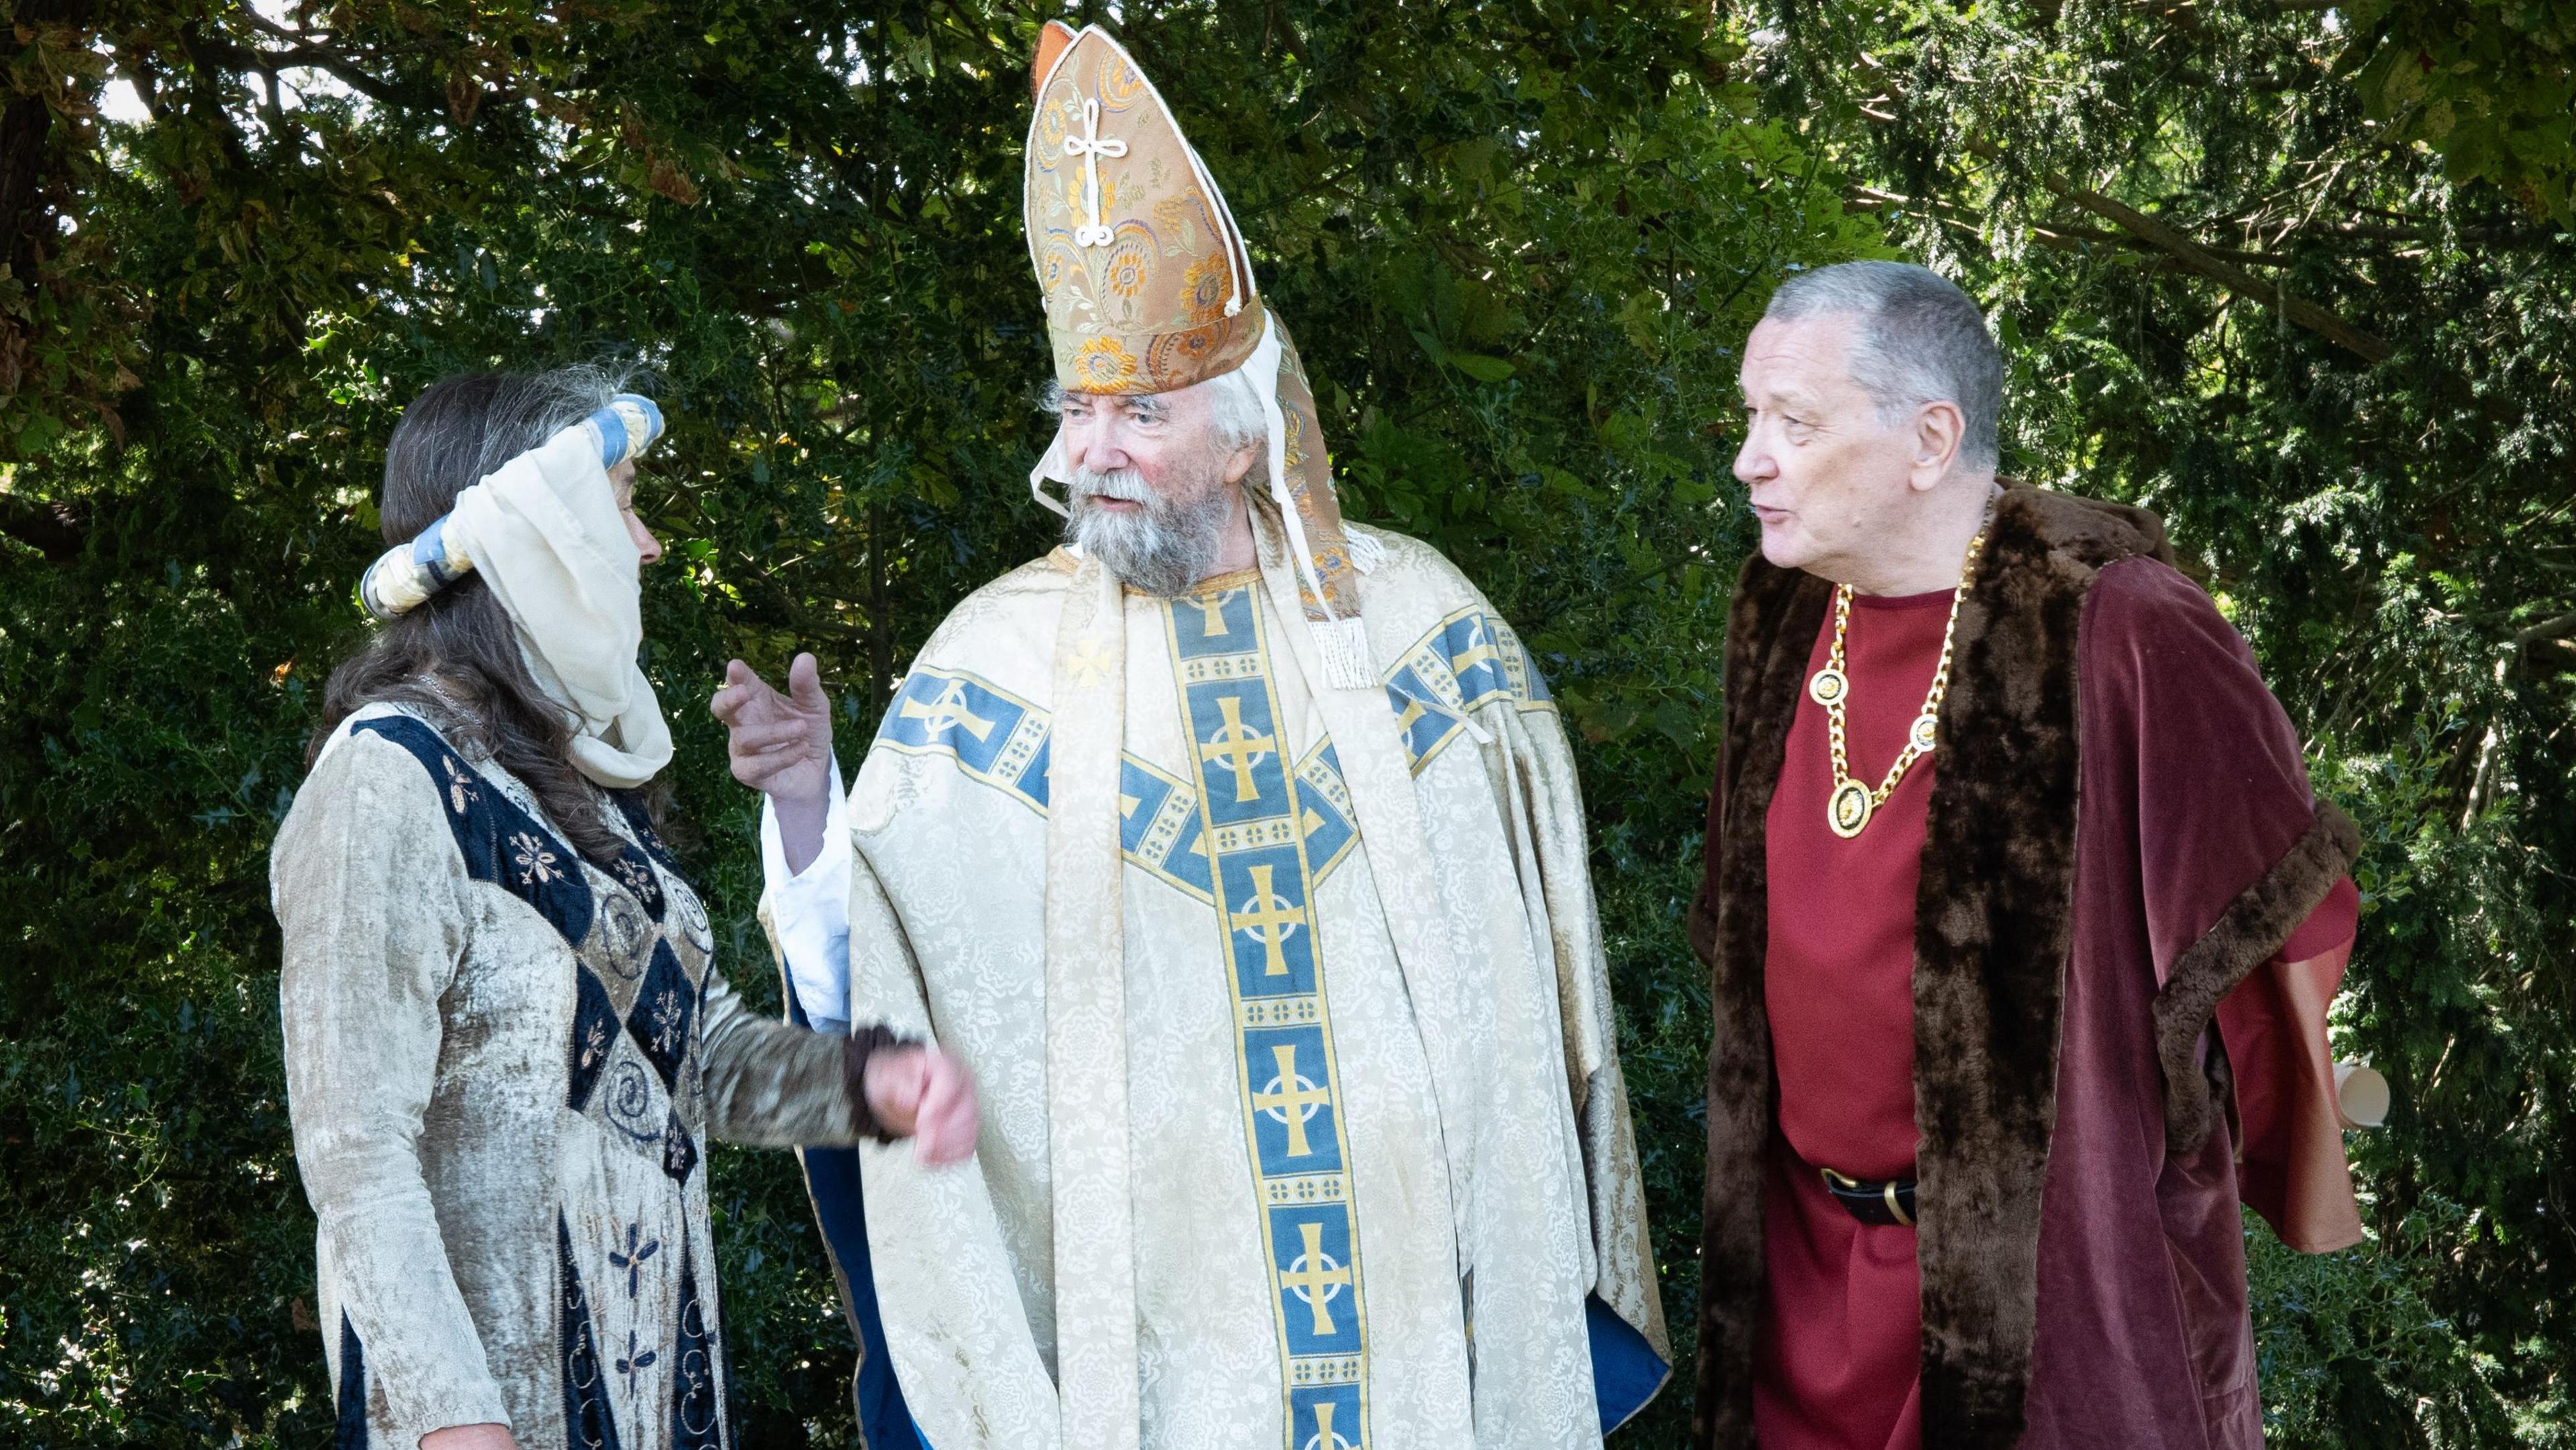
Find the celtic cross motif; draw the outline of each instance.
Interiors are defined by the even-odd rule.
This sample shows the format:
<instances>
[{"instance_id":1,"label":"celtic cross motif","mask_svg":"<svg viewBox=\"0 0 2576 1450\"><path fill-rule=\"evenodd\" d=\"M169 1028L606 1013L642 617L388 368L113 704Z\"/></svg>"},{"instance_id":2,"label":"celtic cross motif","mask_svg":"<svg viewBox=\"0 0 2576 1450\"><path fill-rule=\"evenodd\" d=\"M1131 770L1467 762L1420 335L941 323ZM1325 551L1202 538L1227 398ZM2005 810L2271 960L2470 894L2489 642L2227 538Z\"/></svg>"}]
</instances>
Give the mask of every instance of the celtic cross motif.
<instances>
[{"instance_id":1,"label":"celtic cross motif","mask_svg":"<svg viewBox=\"0 0 2576 1450\"><path fill-rule=\"evenodd\" d=\"M1352 1446L1352 1442L1338 1434L1333 1424L1337 1407L1331 1400L1315 1402L1314 1409L1316 1417L1317 1433L1307 1441L1302 1450L1342 1450Z\"/></svg>"},{"instance_id":2,"label":"celtic cross motif","mask_svg":"<svg viewBox=\"0 0 2576 1450\"><path fill-rule=\"evenodd\" d=\"M1299 907L1273 890L1274 866L1265 864L1249 867L1253 894L1234 910L1234 931L1249 936L1265 949L1265 976L1283 976L1291 974L1282 948L1304 921Z\"/></svg>"},{"instance_id":3,"label":"celtic cross motif","mask_svg":"<svg viewBox=\"0 0 2576 1450\"><path fill-rule=\"evenodd\" d=\"M1108 246L1114 232L1103 222L1098 157L1122 158L1128 153L1126 141L1114 138L1102 138L1098 133L1101 106L1098 98L1086 98L1083 103L1083 135L1067 135L1062 142L1062 152L1067 158L1082 157L1085 164L1085 200L1090 219L1088 225L1076 225L1074 239L1077 247Z\"/></svg>"},{"instance_id":4,"label":"celtic cross motif","mask_svg":"<svg viewBox=\"0 0 2576 1450\"><path fill-rule=\"evenodd\" d=\"M1277 1045L1272 1048L1278 1075L1252 1095L1255 1110L1284 1124L1288 1135L1287 1157L1308 1157L1314 1151L1305 1127L1317 1112L1331 1103L1331 1092L1297 1072L1293 1045Z\"/></svg>"},{"instance_id":5,"label":"celtic cross motif","mask_svg":"<svg viewBox=\"0 0 2576 1450\"><path fill-rule=\"evenodd\" d=\"M1321 1247L1321 1225L1311 1222L1298 1223L1304 1251L1293 1260L1288 1271L1280 1276L1282 1284L1311 1309L1314 1335L1329 1336L1337 1332L1327 1306L1354 1282L1350 1268L1333 1260Z\"/></svg>"},{"instance_id":6,"label":"celtic cross motif","mask_svg":"<svg viewBox=\"0 0 2576 1450\"><path fill-rule=\"evenodd\" d=\"M1259 800L1260 790L1252 769L1276 747L1276 738L1245 726L1240 716L1241 700L1240 695L1227 695L1218 700L1223 722L1211 741L1199 747L1200 760L1231 769L1235 777L1237 804Z\"/></svg>"},{"instance_id":7,"label":"celtic cross motif","mask_svg":"<svg viewBox=\"0 0 2576 1450\"><path fill-rule=\"evenodd\" d=\"M963 682L951 680L937 699L926 706L916 699L905 698L900 709L900 718L924 720L925 735L936 738L961 727L979 742L987 740L995 722L973 714L967 700Z\"/></svg>"},{"instance_id":8,"label":"celtic cross motif","mask_svg":"<svg viewBox=\"0 0 2576 1450\"><path fill-rule=\"evenodd\" d=\"M1452 673L1463 676L1473 669L1500 661L1500 654L1496 645L1486 632L1483 618L1479 616L1471 620L1471 632L1467 639L1468 647L1451 660Z\"/></svg>"},{"instance_id":9,"label":"celtic cross motif","mask_svg":"<svg viewBox=\"0 0 2576 1450\"><path fill-rule=\"evenodd\" d=\"M1211 640L1230 636L1231 628L1224 616L1224 608L1236 591L1229 589L1191 599L1188 603L1203 613L1203 635Z\"/></svg>"}]
</instances>

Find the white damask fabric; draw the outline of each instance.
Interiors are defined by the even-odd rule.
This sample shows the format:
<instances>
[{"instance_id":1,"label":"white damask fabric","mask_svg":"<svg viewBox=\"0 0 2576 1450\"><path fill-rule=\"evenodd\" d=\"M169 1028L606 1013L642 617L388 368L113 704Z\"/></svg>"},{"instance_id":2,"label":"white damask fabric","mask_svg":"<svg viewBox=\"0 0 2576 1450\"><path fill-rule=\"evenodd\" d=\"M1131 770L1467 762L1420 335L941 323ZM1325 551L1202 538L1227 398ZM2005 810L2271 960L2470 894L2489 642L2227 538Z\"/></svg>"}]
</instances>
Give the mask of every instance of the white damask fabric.
<instances>
[{"instance_id":1,"label":"white damask fabric","mask_svg":"<svg viewBox=\"0 0 2576 1450\"><path fill-rule=\"evenodd\" d=\"M773 857L769 911L782 941L829 935L789 919L816 895L815 874L847 871L848 1012L934 1037L978 1072L986 1117L974 1172L924 1172L903 1153L862 1149L872 1282L902 1394L928 1442L945 1450L1112 1444L1410 1450L1599 1446L1610 1396L1594 1383L1604 1333L1668 1360L1590 890L1579 797L1555 708L1514 634L1448 562L1419 542L1380 532L1366 618L1379 687L1326 689L1275 520L1261 513L1264 565L1175 601L1103 589L1097 568L1059 551L981 589L950 616L914 663L835 823L847 840L791 883ZM790 977L826 1005L839 985L790 952Z\"/></svg>"}]
</instances>

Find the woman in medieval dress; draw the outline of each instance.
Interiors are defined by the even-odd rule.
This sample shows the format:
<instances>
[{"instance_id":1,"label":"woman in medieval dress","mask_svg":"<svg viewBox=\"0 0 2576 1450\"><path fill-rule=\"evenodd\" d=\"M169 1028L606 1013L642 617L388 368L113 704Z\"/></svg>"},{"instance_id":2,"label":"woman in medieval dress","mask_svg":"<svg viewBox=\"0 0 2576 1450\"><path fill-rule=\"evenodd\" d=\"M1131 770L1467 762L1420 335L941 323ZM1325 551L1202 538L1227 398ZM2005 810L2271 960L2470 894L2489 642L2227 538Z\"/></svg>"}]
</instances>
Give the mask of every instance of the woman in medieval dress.
<instances>
[{"instance_id":1,"label":"woman in medieval dress","mask_svg":"<svg viewBox=\"0 0 2576 1450\"><path fill-rule=\"evenodd\" d=\"M715 970L708 914L655 827L671 736L640 668L640 568L663 554L632 508L635 458L661 431L658 409L592 370L451 378L414 401L390 439L380 509L387 552L360 590L384 629L333 674L304 784L274 846L271 889L285 944L281 994L295 1149L318 1224L318 1294L343 1446L411 1450L718 1450L730 1441L703 1147L708 1135L777 1147L911 1136L925 1162L957 1162L972 1152L978 1111L971 1079L954 1059L876 1027L830 1036L754 1015Z\"/></svg>"}]
</instances>

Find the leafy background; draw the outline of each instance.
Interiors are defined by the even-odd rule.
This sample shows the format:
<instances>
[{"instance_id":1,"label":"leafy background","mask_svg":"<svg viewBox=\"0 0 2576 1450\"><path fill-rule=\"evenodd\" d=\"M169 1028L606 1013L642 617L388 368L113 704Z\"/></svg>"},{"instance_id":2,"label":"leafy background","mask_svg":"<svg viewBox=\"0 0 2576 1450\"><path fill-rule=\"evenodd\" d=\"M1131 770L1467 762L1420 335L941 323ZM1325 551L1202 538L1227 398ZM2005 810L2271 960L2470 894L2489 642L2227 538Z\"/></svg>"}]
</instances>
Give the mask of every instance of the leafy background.
<instances>
[{"instance_id":1,"label":"leafy background","mask_svg":"<svg viewBox=\"0 0 2576 1450\"><path fill-rule=\"evenodd\" d=\"M2568 1445L2576 1345L2576 991L2567 926L2576 913L2576 525L2570 12L2539 0L2020 0L2019 4L1202 1L1070 9L1121 26L1213 161L1312 367L1351 509L1448 549L1529 635L1576 725L1669 1312L1690 1321L1705 995L1679 931L1720 705L1715 669L1728 587L1751 533L1728 467L1737 437L1733 350L1786 269L1864 255L1924 259L1986 302L2012 361L2008 466L2029 478L2157 507L2310 734L2317 782L2366 824L2364 931L2338 1031L2397 1087L2391 1125L2356 1140L2370 1244L2301 1260L2250 1222L2267 1421L2299 1446ZM405 400L449 371L607 358L646 370L675 427L640 496L674 555L649 582L650 665L680 732L679 789L743 987L764 997L749 806L699 705L732 653L773 671L798 646L821 653L855 739L947 604L1049 542L1020 482L1043 435L1029 398L1047 366L1016 208L1028 54L1048 4L767 0L11 0L0 124L0 1235L0 1441L44 1447L318 1446L328 1435L304 1206L283 1113L265 860L329 666L360 637L350 587L371 552L382 443ZM712 1160L745 1445L849 1445L846 1337L788 1159L722 1148ZM1678 1390L1622 1439L1683 1444Z\"/></svg>"}]
</instances>

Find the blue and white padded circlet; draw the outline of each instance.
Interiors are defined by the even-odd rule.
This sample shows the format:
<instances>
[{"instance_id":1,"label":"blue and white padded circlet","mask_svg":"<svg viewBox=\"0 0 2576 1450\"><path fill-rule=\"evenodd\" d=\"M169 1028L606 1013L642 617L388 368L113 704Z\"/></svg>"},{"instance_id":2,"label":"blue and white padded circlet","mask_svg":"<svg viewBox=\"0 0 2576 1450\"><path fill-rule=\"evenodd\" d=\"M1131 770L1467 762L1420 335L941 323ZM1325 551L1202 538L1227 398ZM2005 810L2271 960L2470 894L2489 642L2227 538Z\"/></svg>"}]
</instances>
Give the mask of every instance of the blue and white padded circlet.
<instances>
[{"instance_id":1,"label":"blue and white padded circlet","mask_svg":"<svg viewBox=\"0 0 2576 1450\"><path fill-rule=\"evenodd\" d=\"M391 620L425 602L430 596L476 567L469 544L449 531L453 512L436 520L408 542L389 549L371 564L359 584L359 598L369 613L379 620ZM640 456L666 431L663 413L649 397L620 392L609 404L566 431L586 431L597 447L603 471Z\"/></svg>"}]
</instances>

